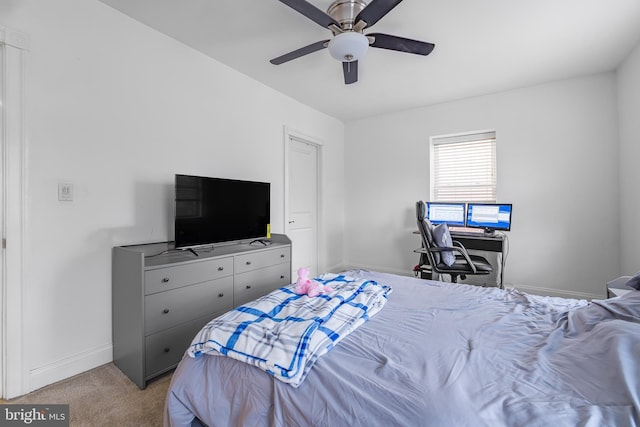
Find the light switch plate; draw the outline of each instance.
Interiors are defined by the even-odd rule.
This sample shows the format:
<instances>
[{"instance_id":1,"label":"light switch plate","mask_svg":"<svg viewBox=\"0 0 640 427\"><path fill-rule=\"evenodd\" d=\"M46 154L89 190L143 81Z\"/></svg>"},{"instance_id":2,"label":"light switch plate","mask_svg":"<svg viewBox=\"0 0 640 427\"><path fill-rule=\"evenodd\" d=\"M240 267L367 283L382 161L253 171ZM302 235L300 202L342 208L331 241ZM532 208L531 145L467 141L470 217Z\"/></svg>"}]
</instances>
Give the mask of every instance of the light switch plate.
<instances>
[{"instance_id":1,"label":"light switch plate","mask_svg":"<svg viewBox=\"0 0 640 427\"><path fill-rule=\"evenodd\" d=\"M58 200L61 201L73 201L73 184L69 183L59 183L58 188Z\"/></svg>"}]
</instances>

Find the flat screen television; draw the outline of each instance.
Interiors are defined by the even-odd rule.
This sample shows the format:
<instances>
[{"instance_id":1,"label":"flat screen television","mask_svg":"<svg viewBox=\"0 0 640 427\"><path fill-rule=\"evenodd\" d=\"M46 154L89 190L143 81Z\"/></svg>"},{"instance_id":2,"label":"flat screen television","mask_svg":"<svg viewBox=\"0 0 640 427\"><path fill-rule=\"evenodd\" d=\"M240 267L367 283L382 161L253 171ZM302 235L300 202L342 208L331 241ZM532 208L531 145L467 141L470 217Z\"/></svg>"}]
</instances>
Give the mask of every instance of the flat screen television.
<instances>
[{"instance_id":1,"label":"flat screen television","mask_svg":"<svg viewBox=\"0 0 640 427\"><path fill-rule=\"evenodd\" d=\"M206 177L175 174L175 248L187 248L216 243L268 238L270 233L270 183Z\"/></svg>"},{"instance_id":2,"label":"flat screen television","mask_svg":"<svg viewBox=\"0 0 640 427\"><path fill-rule=\"evenodd\" d=\"M512 204L475 203L468 203L467 208L467 217L466 226L473 228L482 228L489 233L497 230L508 231L511 229L512 210Z\"/></svg>"},{"instance_id":3,"label":"flat screen television","mask_svg":"<svg viewBox=\"0 0 640 427\"><path fill-rule=\"evenodd\" d=\"M434 202L426 202L426 217L431 223L436 224L447 223L448 226L456 226L465 227L465 203L456 203Z\"/></svg>"}]
</instances>

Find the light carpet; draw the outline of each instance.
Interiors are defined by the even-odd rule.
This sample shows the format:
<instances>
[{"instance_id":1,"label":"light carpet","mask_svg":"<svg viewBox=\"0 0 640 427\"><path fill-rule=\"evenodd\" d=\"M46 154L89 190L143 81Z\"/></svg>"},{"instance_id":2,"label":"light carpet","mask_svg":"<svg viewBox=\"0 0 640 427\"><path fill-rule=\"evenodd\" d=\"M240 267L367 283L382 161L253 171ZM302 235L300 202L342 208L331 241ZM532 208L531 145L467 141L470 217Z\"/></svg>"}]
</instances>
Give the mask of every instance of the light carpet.
<instances>
[{"instance_id":1,"label":"light carpet","mask_svg":"<svg viewBox=\"0 0 640 427\"><path fill-rule=\"evenodd\" d=\"M156 427L162 425L164 404L172 372L166 374L149 382L145 390L141 390L112 363L110 363L42 388L26 395L7 401L0 400L1 403L18 404L70 404L70 426L76 427L113 426L145 426Z\"/></svg>"}]
</instances>

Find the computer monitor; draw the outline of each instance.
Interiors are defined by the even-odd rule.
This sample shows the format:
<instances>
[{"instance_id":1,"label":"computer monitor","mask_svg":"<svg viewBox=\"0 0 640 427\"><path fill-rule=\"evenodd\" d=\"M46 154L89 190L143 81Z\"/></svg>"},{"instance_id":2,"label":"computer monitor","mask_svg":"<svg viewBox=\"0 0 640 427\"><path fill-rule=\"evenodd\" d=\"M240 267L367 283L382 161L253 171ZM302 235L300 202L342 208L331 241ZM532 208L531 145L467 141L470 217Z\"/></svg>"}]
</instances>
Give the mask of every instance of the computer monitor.
<instances>
[{"instance_id":1,"label":"computer monitor","mask_svg":"<svg viewBox=\"0 0 640 427\"><path fill-rule=\"evenodd\" d=\"M436 224L447 223L448 226L456 226L465 227L465 203L456 203L434 202L426 202L426 217L431 223Z\"/></svg>"},{"instance_id":2,"label":"computer monitor","mask_svg":"<svg viewBox=\"0 0 640 427\"><path fill-rule=\"evenodd\" d=\"M512 204L477 203L468 203L467 208L467 215L466 226L474 228L484 228L486 232L491 233L496 230L509 231L511 227L512 208Z\"/></svg>"}]
</instances>

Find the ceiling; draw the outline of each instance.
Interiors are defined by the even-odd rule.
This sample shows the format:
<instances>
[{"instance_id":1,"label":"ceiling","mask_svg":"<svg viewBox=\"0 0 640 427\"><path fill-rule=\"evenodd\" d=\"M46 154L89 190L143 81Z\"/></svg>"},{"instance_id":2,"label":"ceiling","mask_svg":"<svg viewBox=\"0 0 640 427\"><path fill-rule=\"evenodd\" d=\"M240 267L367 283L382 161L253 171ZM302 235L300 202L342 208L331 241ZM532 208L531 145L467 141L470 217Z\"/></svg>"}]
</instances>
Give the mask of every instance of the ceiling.
<instances>
[{"instance_id":1,"label":"ceiling","mask_svg":"<svg viewBox=\"0 0 640 427\"><path fill-rule=\"evenodd\" d=\"M325 49L277 66L270 63L270 59L314 42L330 38L332 33L277 0L100 0L106 4L147 25L178 40L256 80L309 106L344 121L350 121L379 114L523 87L551 81L613 70L640 41L640 0L405 0L380 20L369 32L380 32L435 43L436 47L429 57L371 48L359 63L359 82L349 85L344 84L341 64L332 58ZM325 12L332 0L309 0L314 5Z\"/></svg>"}]
</instances>

